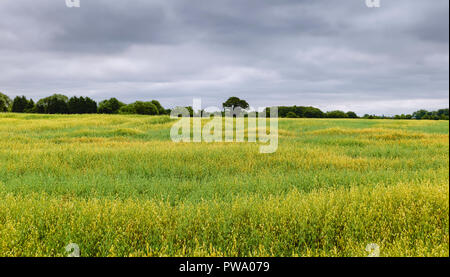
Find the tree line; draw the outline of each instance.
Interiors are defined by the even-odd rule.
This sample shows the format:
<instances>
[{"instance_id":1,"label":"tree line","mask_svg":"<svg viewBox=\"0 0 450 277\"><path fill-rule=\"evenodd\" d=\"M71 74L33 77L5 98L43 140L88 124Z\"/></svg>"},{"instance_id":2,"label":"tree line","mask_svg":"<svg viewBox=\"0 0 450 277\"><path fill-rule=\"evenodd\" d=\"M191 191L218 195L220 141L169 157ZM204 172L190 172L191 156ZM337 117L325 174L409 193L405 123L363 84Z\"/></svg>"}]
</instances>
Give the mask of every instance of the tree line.
<instances>
[{"instance_id":1,"label":"tree line","mask_svg":"<svg viewBox=\"0 0 450 277\"><path fill-rule=\"evenodd\" d=\"M353 111L344 112L339 110L324 112L317 108L313 107L296 106L286 107L283 106L278 108L279 117L286 118L352 118L375 119L399 119L406 120L410 119L423 120L449 120L449 109L440 109L436 111L429 111L422 109L411 114L405 114L390 116L382 116L366 114L364 116L360 117Z\"/></svg>"},{"instance_id":2,"label":"tree line","mask_svg":"<svg viewBox=\"0 0 450 277\"><path fill-rule=\"evenodd\" d=\"M154 115L170 115L171 109L165 109L157 100L147 101L137 101L130 104L126 104L114 98L107 99L98 103L89 97L80 97L74 96L70 98L61 94L57 94L41 99L35 103L32 99L28 99L24 96L17 96L12 100L6 95L0 92L0 112L30 113L53 114L92 114L96 113L105 114L131 114ZM319 108L308 106L278 106L278 115L282 118L360 118L355 112L351 111L346 112L338 110L323 112ZM449 108L435 111L428 111L423 109L410 114L404 114L392 116L381 116L365 114L362 118L367 119L384 119L449 120ZM240 108L244 110L249 108L247 101L234 97L230 97L227 101L222 104L223 108ZM186 107L192 116L194 112L191 106ZM266 108L266 113L270 114L270 108Z\"/></svg>"},{"instance_id":3,"label":"tree line","mask_svg":"<svg viewBox=\"0 0 450 277\"><path fill-rule=\"evenodd\" d=\"M417 111L411 114L405 114L390 116L385 116L383 115L381 116L365 114L362 118L369 119L387 119L408 120L412 119L419 120L449 120L449 109L447 108L445 109L441 109L434 111L430 111L423 109Z\"/></svg>"},{"instance_id":4,"label":"tree line","mask_svg":"<svg viewBox=\"0 0 450 277\"><path fill-rule=\"evenodd\" d=\"M351 111L346 112L338 110L331 111L325 112L321 111L319 108L308 106L279 106L278 109L279 117L286 118L359 118L355 112Z\"/></svg>"},{"instance_id":5,"label":"tree line","mask_svg":"<svg viewBox=\"0 0 450 277\"><path fill-rule=\"evenodd\" d=\"M80 97L74 96L70 98L61 94L57 94L41 99L35 103L32 99L28 99L24 96L17 96L12 100L4 94L0 92L0 112L29 113L52 114L93 114L97 113L104 114L132 114L155 115L163 115L170 114L170 110L166 110L157 100L147 101L137 101L130 104L126 104L114 98L102 101L98 103L89 97Z\"/></svg>"}]
</instances>

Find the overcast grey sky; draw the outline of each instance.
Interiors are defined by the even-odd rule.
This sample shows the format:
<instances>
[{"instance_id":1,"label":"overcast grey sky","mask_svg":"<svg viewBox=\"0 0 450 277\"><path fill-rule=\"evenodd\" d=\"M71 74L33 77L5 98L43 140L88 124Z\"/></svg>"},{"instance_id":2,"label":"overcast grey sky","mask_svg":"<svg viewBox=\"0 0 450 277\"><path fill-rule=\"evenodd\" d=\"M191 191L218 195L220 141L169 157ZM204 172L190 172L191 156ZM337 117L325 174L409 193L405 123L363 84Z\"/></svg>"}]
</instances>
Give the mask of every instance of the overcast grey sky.
<instances>
[{"instance_id":1,"label":"overcast grey sky","mask_svg":"<svg viewBox=\"0 0 450 277\"><path fill-rule=\"evenodd\" d=\"M56 93L93 97L96 101L115 96L124 102L157 99L165 106L192 105L192 97L201 97L205 106L218 106L230 96L243 97L254 107L274 105L313 105L325 110L339 109L378 114L409 113L421 108L433 109L448 107L449 89L449 0L381 0L381 8L368 8L363 0L311 0L307 1L267 0L81 0L81 8L67 8L64 0L0 0L0 90L10 96L23 95L36 99Z\"/></svg>"}]
</instances>

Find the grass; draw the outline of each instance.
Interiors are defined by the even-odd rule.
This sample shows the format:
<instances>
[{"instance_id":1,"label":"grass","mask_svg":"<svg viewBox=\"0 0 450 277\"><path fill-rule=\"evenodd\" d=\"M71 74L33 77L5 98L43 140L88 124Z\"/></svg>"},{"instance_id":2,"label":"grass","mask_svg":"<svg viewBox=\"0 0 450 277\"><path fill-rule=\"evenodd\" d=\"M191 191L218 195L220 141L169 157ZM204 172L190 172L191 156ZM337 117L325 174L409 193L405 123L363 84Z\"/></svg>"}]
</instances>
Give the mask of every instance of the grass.
<instances>
[{"instance_id":1,"label":"grass","mask_svg":"<svg viewBox=\"0 0 450 277\"><path fill-rule=\"evenodd\" d=\"M421 121L313 119L280 119L279 126L280 141L278 151L273 154L260 154L258 143L173 143L169 136L173 121L167 117L152 117L132 115L56 115L0 114L0 256L66 256L65 246L72 242L79 245L83 256L367 256L366 245L373 242L379 244L381 256L449 256L449 121Z\"/></svg>"}]
</instances>

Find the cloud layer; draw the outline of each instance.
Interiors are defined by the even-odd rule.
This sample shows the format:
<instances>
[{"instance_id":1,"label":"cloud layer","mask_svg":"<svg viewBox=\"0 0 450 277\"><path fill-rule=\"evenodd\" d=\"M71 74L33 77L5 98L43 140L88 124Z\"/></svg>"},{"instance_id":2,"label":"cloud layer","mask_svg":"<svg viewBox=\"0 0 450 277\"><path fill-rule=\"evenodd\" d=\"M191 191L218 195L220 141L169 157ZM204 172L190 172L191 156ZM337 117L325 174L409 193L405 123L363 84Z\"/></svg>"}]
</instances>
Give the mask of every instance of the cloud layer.
<instances>
[{"instance_id":1,"label":"cloud layer","mask_svg":"<svg viewBox=\"0 0 450 277\"><path fill-rule=\"evenodd\" d=\"M254 107L273 105L314 105L326 110L340 109L366 113L389 114L411 112L419 108L440 108L448 106L449 90L449 2L445 0L426 1L418 0L381 0L381 8L367 8L364 0L333 1L243 0L162 0L158 1L140 0L117 1L111 0L81 0L81 8L67 8L64 0L1 0L0 6L0 91L12 96L23 95L36 99L55 93L90 96L97 100L115 96L125 102L138 100L159 99L164 106L192 105L192 97L201 97L205 106L218 106L229 96L243 97Z\"/></svg>"}]
</instances>

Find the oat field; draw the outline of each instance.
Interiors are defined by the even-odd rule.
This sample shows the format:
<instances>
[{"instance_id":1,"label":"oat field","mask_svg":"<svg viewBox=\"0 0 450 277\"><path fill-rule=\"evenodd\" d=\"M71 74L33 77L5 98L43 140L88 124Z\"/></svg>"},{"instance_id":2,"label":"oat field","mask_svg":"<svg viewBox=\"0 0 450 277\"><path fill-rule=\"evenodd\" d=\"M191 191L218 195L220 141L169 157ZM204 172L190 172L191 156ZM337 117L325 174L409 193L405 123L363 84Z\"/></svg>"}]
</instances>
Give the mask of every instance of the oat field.
<instances>
[{"instance_id":1,"label":"oat field","mask_svg":"<svg viewBox=\"0 0 450 277\"><path fill-rule=\"evenodd\" d=\"M380 256L449 256L449 121L335 119L279 119L279 150L272 154L260 154L258 143L173 143L169 135L173 121L168 117L155 117L131 115L44 115L0 113L0 256L67 256L65 246L72 242L79 245L82 256L367 256L366 246L371 243L379 245Z\"/></svg>"}]
</instances>

